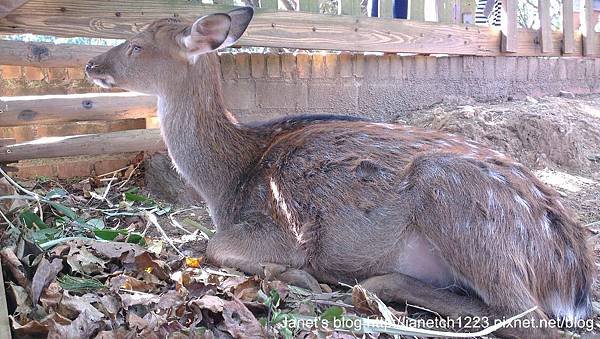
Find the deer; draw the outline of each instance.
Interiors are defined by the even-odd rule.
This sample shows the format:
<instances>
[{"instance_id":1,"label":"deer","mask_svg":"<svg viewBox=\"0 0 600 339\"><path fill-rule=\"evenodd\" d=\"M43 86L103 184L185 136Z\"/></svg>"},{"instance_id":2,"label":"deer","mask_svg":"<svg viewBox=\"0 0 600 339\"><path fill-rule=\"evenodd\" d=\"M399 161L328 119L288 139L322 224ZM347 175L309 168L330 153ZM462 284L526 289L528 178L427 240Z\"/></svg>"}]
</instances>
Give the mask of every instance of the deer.
<instances>
[{"instance_id":1,"label":"deer","mask_svg":"<svg viewBox=\"0 0 600 339\"><path fill-rule=\"evenodd\" d=\"M560 202L558 192L538 180L527 168L499 152L462 137L437 131L340 115L308 115L242 125L226 108L217 51L235 44L242 37L255 13L249 6L227 12L202 16L193 22L178 18L159 19L130 39L91 59L84 68L90 81L104 88L118 88L155 95L161 133L175 168L205 201L216 229L205 253L210 264L232 267L263 277L268 272L310 288L319 288L318 283L358 283L387 302L412 303L453 318L473 314L499 320L535 308L530 319L585 319L591 316L591 287L596 273L586 231ZM505 328L496 331L499 336L522 338L560 337L560 330Z\"/></svg>"}]
</instances>

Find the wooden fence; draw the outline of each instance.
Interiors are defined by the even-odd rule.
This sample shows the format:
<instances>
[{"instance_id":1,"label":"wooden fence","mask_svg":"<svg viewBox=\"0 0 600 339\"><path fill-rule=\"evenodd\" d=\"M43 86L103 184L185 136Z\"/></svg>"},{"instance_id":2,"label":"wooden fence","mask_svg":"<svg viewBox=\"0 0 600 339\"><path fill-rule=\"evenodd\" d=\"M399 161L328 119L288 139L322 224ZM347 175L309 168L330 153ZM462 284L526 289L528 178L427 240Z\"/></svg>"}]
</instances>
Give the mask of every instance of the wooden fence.
<instances>
[{"instance_id":1,"label":"wooden fence","mask_svg":"<svg viewBox=\"0 0 600 339\"><path fill-rule=\"evenodd\" d=\"M278 0L263 0L247 32L239 42L239 46L258 46L280 48L368 52L464 55L481 56L551 56L590 57L599 56L598 34L593 31L593 0L582 0L582 27L577 31L573 25L573 0L563 0L563 32L551 30L550 0L538 0L540 26L539 31L517 28L517 0L503 0L502 28L462 24L463 17L475 15L475 0L435 0L437 22L426 22L424 1L411 1L408 20L392 19L392 0L379 0L379 19L361 15L360 0L339 0L338 15L321 14L319 0L299 0L299 11L278 10ZM91 37L125 39L141 31L153 20L169 16L192 18L209 13L231 9L232 0L224 0L219 4L203 4L198 1L180 0L112 0L0 0L0 34L32 33L65 37ZM0 127L40 123L58 123L68 121L109 120L153 117L155 113L153 97L115 93L37 97L0 97ZM102 135L82 135L42 144L34 142L10 145L10 140L0 140L0 163L10 163L26 159L160 149L165 148L156 129L119 132ZM59 45L0 40L0 64L42 67L82 67L89 58L106 50L104 46Z\"/></svg>"}]
</instances>

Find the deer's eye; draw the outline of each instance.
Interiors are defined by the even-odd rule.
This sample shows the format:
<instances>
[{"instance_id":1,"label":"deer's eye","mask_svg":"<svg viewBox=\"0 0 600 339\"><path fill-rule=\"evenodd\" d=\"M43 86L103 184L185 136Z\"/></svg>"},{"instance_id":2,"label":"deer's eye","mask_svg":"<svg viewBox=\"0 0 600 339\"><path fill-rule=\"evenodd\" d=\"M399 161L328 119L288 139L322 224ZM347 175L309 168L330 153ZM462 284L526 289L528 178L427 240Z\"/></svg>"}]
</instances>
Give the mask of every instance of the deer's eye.
<instances>
[{"instance_id":1,"label":"deer's eye","mask_svg":"<svg viewBox=\"0 0 600 339\"><path fill-rule=\"evenodd\" d=\"M134 53L138 53L142 51L142 47L138 45L132 44L131 47L131 51Z\"/></svg>"}]
</instances>

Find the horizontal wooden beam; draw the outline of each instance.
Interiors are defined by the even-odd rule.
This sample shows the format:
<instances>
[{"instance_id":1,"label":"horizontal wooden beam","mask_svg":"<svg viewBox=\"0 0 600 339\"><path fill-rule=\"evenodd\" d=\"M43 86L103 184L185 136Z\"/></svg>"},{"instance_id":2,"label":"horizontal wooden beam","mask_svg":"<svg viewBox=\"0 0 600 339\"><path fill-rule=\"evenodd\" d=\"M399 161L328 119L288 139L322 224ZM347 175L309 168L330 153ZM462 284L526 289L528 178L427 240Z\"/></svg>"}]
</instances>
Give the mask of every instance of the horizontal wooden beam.
<instances>
[{"instance_id":1,"label":"horizontal wooden beam","mask_svg":"<svg viewBox=\"0 0 600 339\"><path fill-rule=\"evenodd\" d=\"M9 14L21 6L25 4L28 0L0 0L0 18L7 16Z\"/></svg>"},{"instance_id":2,"label":"horizontal wooden beam","mask_svg":"<svg viewBox=\"0 0 600 339\"><path fill-rule=\"evenodd\" d=\"M460 55L502 55L500 48L500 31L494 28L486 27L363 17L333 16L311 13L259 11L246 33L239 42L239 46L255 46L331 50L419 53L434 53ZM192 18L209 13L226 10L231 7L200 4L186 0L157 1L151 0L126 1L122 0L106 1L86 0L32 0L0 21L0 33L30 33L63 36L78 36L125 39L141 31L151 22L159 18L174 16ZM541 55L537 32L532 30L519 30L517 40L517 51L509 55L530 56ZM552 36L554 50L543 55L559 56L562 34L556 31Z\"/></svg>"},{"instance_id":3,"label":"horizontal wooden beam","mask_svg":"<svg viewBox=\"0 0 600 339\"><path fill-rule=\"evenodd\" d=\"M78 45L70 44L62 44L58 45L50 43L27 42L7 40L0 40L0 63L6 65L18 65L44 67L82 67L93 57L111 48L108 46Z\"/></svg>"},{"instance_id":4,"label":"horizontal wooden beam","mask_svg":"<svg viewBox=\"0 0 600 339\"><path fill-rule=\"evenodd\" d=\"M81 135L75 136L43 138L29 142L0 147L0 163L13 163L22 160L87 155L97 155L145 151L160 151L166 149L158 129L145 129L143 130L131 130L99 134Z\"/></svg>"},{"instance_id":5,"label":"horizontal wooden beam","mask_svg":"<svg viewBox=\"0 0 600 339\"><path fill-rule=\"evenodd\" d=\"M46 124L76 121L96 121L144 118L156 116L156 97L128 92L123 93L101 93L58 95L7 97L0 97L0 127L17 126L33 124Z\"/></svg>"}]
</instances>

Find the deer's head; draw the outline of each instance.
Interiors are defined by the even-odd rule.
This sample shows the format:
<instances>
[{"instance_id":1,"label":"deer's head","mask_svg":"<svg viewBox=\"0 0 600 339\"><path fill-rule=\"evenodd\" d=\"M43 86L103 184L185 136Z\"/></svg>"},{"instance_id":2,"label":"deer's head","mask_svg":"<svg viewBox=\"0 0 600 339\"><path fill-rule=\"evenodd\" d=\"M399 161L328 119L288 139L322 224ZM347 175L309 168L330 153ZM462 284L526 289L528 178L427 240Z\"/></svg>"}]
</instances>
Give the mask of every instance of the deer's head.
<instances>
[{"instance_id":1,"label":"deer's head","mask_svg":"<svg viewBox=\"0 0 600 339\"><path fill-rule=\"evenodd\" d=\"M90 60L85 68L87 76L96 84L105 88L118 87L128 90L151 94L159 94L163 88L172 88L177 86L178 82L189 75L191 66L195 67L198 60L202 55L233 45L243 34L253 16L253 9L249 7L243 7L229 12L212 14L199 18L191 25L178 19L162 19L154 22L144 31L125 42Z\"/></svg>"}]
</instances>

